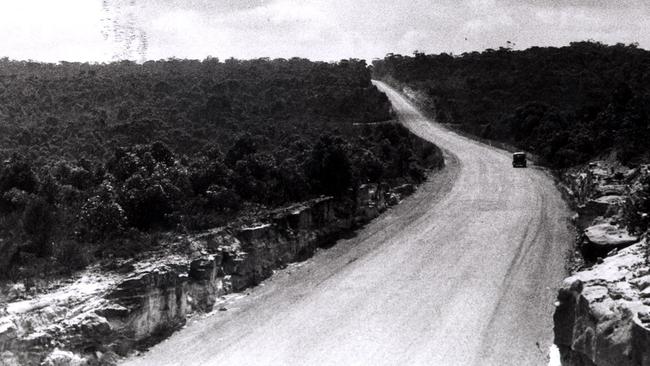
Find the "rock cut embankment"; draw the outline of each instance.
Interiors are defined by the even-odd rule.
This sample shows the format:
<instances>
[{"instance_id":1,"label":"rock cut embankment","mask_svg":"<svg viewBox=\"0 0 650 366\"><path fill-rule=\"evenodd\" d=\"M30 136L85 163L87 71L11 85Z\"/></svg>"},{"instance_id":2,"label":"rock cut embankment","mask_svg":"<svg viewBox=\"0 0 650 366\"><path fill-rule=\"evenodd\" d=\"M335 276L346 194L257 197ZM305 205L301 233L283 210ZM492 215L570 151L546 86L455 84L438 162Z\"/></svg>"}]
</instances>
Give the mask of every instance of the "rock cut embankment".
<instances>
[{"instance_id":1,"label":"rock cut embankment","mask_svg":"<svg viewBox=\"0 0 650 366\"><path fill-rule=\"evenodd\" d=\"M604 261L588 270L579 272L565 280L564 285L559 291L557 308L554 317L555 343L560 350L563 366L615 366L650 365L650 269L646 260L648 247L647 241L643 241L604 259Z\"/></svg>"},{"instance_id":2,"label":"rock cut embankment","mask_svg":"<svg viewBox=\"0 0 650 366\"><path fill-rule=\"evenodd\" d=\"M386 185L369 184L359 187L354 213L342 214L346 209L341 203L327 197L313 200L274 211L254 225L234 228L221 228L190 236L180 236L170 247L184 247L183 251L176 250L171 254L159 253L142 262L127 261L120 263L114 271L100 271L96 268L88 270L78 278L54 291L32 299L11 301L0 309L0 365L111 365L135 348L153 343L182 326L190 314L210 312L222 296L253 286L272 275L273 271L290 263L309 258L319 248L331 245L339 235L369 221L413 191L413 186L405 185L391 189Z\"/></svg>"},{"instance_id":3,"label":"rock cut embankment","mask_svg":"<svg viewBox=\"0 0 650 366\"><path fill-rule=\"evenodd\" d=\"M577 212L575 223L581 232L578 238L578 248L585 266L565 280L559 291L554 316L554 342L560 350L562 366L631 366L650 365L650 271L647 239L642 235L631 235L626 228L624 216L625 204L630 195L642 188L640 184L650 172L647 165L632 169L595 161L584 168L565 174L564 189Z\"/></svg>"}]
</instances>

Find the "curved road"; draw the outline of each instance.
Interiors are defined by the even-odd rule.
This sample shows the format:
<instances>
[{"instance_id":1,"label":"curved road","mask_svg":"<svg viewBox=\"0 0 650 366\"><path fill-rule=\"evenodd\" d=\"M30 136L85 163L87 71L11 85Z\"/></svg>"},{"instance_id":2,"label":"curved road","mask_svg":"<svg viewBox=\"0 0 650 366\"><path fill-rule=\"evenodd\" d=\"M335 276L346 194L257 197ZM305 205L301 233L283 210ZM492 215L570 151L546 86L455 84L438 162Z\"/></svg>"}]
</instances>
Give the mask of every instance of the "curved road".
<instances>
[{"instance_id":1,"label":"curved road","mask_svg":"<svg viewBox=\"0 0 650 366\"><path fill-rule=\"evenodd\" d=\"M556 287L564 276L564 261L572 240L568 222L569 212L549 176L540 169L512 169L509 154L457 135L430 122L399 94L378 81L376 85L388 95L403 124L417 134L445 149L447 168L436 174L412 196L371 223L352 238L340 241L334 248L318 252L314 258L281 271L246 295L228 298L221 306L228 309L191 322L188 326L141 356L126 360L125 365L515 365L545 365L552 338L552 313Z\"/></svg>"}]
</instances>

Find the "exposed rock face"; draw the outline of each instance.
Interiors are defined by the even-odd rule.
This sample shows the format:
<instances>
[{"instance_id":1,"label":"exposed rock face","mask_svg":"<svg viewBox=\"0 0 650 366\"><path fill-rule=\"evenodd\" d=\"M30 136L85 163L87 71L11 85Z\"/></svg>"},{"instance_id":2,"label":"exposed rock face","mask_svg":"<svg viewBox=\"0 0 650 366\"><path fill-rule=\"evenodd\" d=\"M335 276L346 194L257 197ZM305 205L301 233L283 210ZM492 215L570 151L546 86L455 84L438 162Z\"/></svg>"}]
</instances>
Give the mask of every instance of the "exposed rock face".
<instances>
[{"instance_id":1,"label":"exposed rock face","mask_svg":"<svg viewBox=\"0 0 650 366\"><path fill-rule=\"evenodd\" d=\"M637 236L630 235L626 229L607 223L590 226L584 232L584 239L581 245L581 250L584 257L589 261L595 261L599 258L605 257L610 251L624 248L639 241Z\"/></svg>"},{"instance_id":2,"label":"exposed rock face","mask_svg":"<svg viewBox=\"0 0 650 366\"><path fill-rule=\"evenodd\" d=\"M606 366L650 365L650 269L647 262L647 243L643 241L621 251L588 270L580 272L566 279L558 297L558 303L554 316L555 343L560 350L563 366L585 366L589 365Z\"/></svg>"},{"instance_id":3,"label":"exposed rock face","mask_svg":"<svg viewBox=\"0 0 650 366\"><path fill-rule=\"evenodd\" d=\"M40 298L9 303L5 310L0 309L0 365L59 365L112 364L118 355L124 355L138 344L147 344L183 325L190 313L211 311L220 296L253 286L272 275L274 269L281 268L289 263L308 258L320 247L329 245L337 235L377 216L406 192L411 193L413 188L401 187L399 192L391 192L386 185L367 185L360 188L355 213L344 217L337 216L334 200L322 198L274 211L260 224L247 227L217 229L186 238L192 250L190 254L158 255L145 262L123 265L128 271L97 273L97 269L88 271L74 282Z\"/></svg>"},{"instance_id":4,"label":"exposed rock face","mask_svg":"<svg viewBox=\"0 0 650 366\"><path fill-rule=\"evenodd\" d=\"M573 204L576 211L575 224L582 232L579 242L581 252L585 260L590 263L596 262L598 258L605 257L610 251L624 248L638 241L637 237L628 234L622 218L624 204L630 193L638 189L638 181L644 174L648 174L646 167L641 166L633 170L611 162L598 161L568 172L564 175L561 187L569 200Z\"/></svg>"},{"instance_id":5,"label":"exposed rock face","mask_svg":"<svg viewBox=\"0 0 650 366\"><path fill-rule=\"evenodd\" d=\"M140 341L154 334L163 332L168 329L172 329L184 324L188 309L187 301L188 263L184 258L179 258L177 263L158 263L142 268L138 268L134 274L122 280L103 297L112 302L107 306L96 311L106 318L110 325L108 330L118 330L121 335L132 341Z\"/></svg>"},{"instance_id":6,"label":"exposed rock face","mask_svg":"<svg viewBox=\"0 0 650 366\"><path fill-rule=\"evenodd\" d=\"M43 361L43 366L83 366L87 364L87 360L84 359L68 351L63 351L56 349Z\"/></svg>"},{"instance_id":7,"label":"exposed rock face","mask_svg":"<svg viewBox=\"0 0 650 366\"><path fill-rule=\"evenodd\" d=\"M583 204L579 206L579 210L582 216L592 220L597 217L607 217L614 216L623 201L622 195L607 195L606 196L602 196L595 199L589 199Z\"/></svg>"},{"instance_id":8,"label":"exposed rock face","mask_svg":"<svg viewBox=\"0 0 650 366\"><path fill-rule=\"evenodd\" d=\"M580 230L601 222L594 222L606 217L616 219L627 195L634 189L635 183L646 170L643 166L634 169L630 169L623 166L602 161L597 161L583 167L569 171L563 177L561 187L569 200L573 205L578 214L576 224Z\"/></svg>"},{"instance_id":9,"label":"exposed rock face","mask_svg":"<svg viewBox=\"0 0 650 366\"><path fill-rule=\"evenodd\" d=\"M623 206L630 195L642 188L639 182L650 173L647 166L629 169L614 163L600 161L569 172L563 176L563 188L578 213L576 221L577 228L583 230L579 240L581 252L587 263L593 263L592 267L576 273L567 279L559 292L554 319L555 342L559 349L563 366L605 366L650 365L650 275L647 238L639 242L639 237L629 234L624 227Z\"/></svg>"}]
</instances>

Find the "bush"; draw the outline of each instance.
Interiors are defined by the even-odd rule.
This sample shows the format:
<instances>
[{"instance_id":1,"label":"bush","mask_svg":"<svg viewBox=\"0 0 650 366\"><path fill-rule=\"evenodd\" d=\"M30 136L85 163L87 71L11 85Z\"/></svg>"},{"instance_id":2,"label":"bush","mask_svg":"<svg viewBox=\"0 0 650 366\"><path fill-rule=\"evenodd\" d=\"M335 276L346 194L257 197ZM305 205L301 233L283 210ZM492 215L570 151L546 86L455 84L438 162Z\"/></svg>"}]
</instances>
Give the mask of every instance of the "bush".
<instances>
[{"instance_id":1,"label":"bush","mask_svg":"<svg viewBox=\"0 0 650 366\"><path fill-rule=\"evenodd\" d=\"M152 143L150 150L151 150L151 154L155 161L163 164L168 166L173 164L174 160L174 155L167 145L159 141Z\"/></svg>"},{"instance_id":2,"label":"bush","mask_svg":"<svg viewBox=\"0 0 650 366\"><path fill-rule=\"evenodd\" d=\"M82 245L82 244L72 240L65 240L57 244L54 251L54 256L58 263L64 267L66 272L68 273L85 268L90 262L90 253Z\"/></svg>"},{"instance_id":3,"label":"bush","mask_svg":"<svg viewBox=\"0 0 650 366\"><path fill-rule=\"evenodd\" d=\"M311 187L310 187L305 174L305 169L301 163L303 163L296 158L290 157L283 160L278 167L278 183L274 190L277 196L278 202L295 202L304 200L308 198Z\"/></svg>"},{"instance_id":4,"label":"bush","mask_svg":"<svg viewBox=\"0 0 650 366\"><path fill-rule=\"evenodd\" d=\"M32 251L40 257L44 257L51 254L51 247L50 236L54 227L55 223L54 207L47 203L43 198L36 196L31 199L25 208L22 221L23 225L23 229L30 239Z\"/></svg>"},{"instance_id":5,"label":"bush","mask_svg":"<svg viewBox=\"0 0 650 366\"><path fill-rule=\"evenodd\" d=\"M119 195L118 201L124 209L130 225L139 229L147 230L155 226L164 227L170 224L168 215L173 211L175 201L174 188L170 182L151 178L146 178L139 174L134 174L125 183Z\"/></svg>"},{"instance_id":6,"label":"bush","mask_svg":"<svg viewBox=\"0 0 650 366\"><path fill-rule=\"evenodd\" d=\"M359 170L358 173L360 181L365 182L380 182L384 175L384 167L383 163L379 160L373 152L369 150L364 150L355 156L354 162L354 166Z\"/></svg>"},{"instance_id":7,"label":"bush","mask_svg":"<svg viewBox=\"0 0 650 366\"><path fill-rule=\"evenodd\" d=\"M116 202L113 194L107 192L89 198L82 207L79 217L79 233L83 239L93 242L97 242L119 234L125 229L127 222L127 218L125 212L118 202Z\"/></svg>"},{"instance_id":8,"label":"bush","mask_svg":"<svg viewBox=\"0 0 650 366\"><path fill-rule=\"evenodd\" d=\"M352 172L350 160L347 151L347 144L345 140L339 136L335 136L327 134L322 136L315 145L311 155L310 159L307 163L307 175L310 180L311 186L317 193L321 193L338 197L344 196L352 185Z\"/></svg>"},{"instance_id":9,"label":"bush","mask_svg":"<svg viewBox=\"0 0 650 366\"><path fill-rule=\"evenodd\" d=\"M648 175L641 181L642 185L641 189L632 194L627 197L623 212L628 229L631 233L640 234L646 231L650 228L650 175Z\"/></svg>"},{"instance_id":10,"label":"bush","mask_svg":"<svg viewBox=\"0 0 650 366\"><path fill-rule=\"evenodd\" d=\"M13 193L9 198L4 198L5 193L11 190L22 191L28 193L33 193L37 191L38 185L38 180L29 163L20 155L15 155L0 165L0 209L10 210L16 208L10 197L16 196Z\"/></svg>"},{"instance_id":11,"label":"bush","mask_svg":"<svg viewBox=\"0 0 650 366\"><path fill-rule=\"evenodd\" d=\"M220 159L211 159L208 157L201 157L192 161L189 168L189 178L193 190L195 194L200 194L206 191L209 186L213 184L228 186L231 184L231 178L233 173Z\"/></svg>"},{"instance_id":12,"label":"bush","mask_svg":"<svg viewBox=\"0 0 650 366\"><path fill-rule=\"evenodd\" d=\"M239 209L241 205L241 199L237 193L233 190L219 185L212 185L206 190L205 195L207 199L206 206L209 209L219 211L235 211Z\"/></svg>"}]
</instances>

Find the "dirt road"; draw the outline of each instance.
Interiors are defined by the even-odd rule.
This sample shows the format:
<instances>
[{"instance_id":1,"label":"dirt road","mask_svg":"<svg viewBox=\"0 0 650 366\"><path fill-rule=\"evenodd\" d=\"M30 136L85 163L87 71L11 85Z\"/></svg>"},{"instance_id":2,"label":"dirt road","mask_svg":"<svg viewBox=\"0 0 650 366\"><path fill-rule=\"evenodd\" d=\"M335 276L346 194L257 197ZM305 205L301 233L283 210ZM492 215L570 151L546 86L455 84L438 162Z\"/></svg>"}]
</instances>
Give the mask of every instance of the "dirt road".
<instances>
[{"instance_id":1,"label":"dirt road","mask_svg":"<svg viewBox=\"0 0 650 366\"><path fill-rule=\"evenodd\" d=\"M228 299L223 305L228 311L217 312L191 324L142 356L128 360L128 365L545 365L552 336L552 312L556 286L564 275L564 259L571 242L567 209L549 176L537 168L513 169L508 154L464 138L432 124L392 89L378 82L379 87L388 94L403 123L417 134L432 141L447 151L447 168L421 187L416 193L359 232L356 237L340 241L334 248L318 252L314 258L281 271L246 296Z\"/></svg>"}]
</instances>

